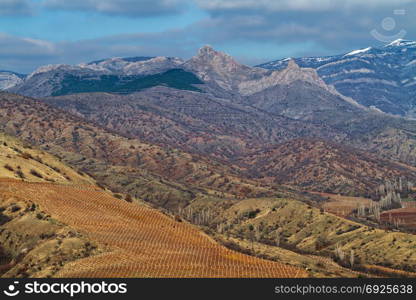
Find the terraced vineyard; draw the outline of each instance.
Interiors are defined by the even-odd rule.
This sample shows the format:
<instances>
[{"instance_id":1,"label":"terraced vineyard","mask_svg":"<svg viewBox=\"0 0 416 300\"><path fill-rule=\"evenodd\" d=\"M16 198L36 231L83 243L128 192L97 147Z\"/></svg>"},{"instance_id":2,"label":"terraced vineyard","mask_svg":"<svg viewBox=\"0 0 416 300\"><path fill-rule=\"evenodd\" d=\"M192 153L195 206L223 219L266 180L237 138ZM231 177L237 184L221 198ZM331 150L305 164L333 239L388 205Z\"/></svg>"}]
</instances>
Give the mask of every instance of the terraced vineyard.
<instances>
[{"instance_id":1,"label":"terraced vineyard","mask_svg":"<svg viewBox=\"0 0 416 300\"><path fill-rule=\"evenodd\" d=\"M199 277L307 277L306 272L298 268L245 255L228 249L218 244L196 228L184 222L176 221L160 212L143 205L132 204L125 201L116 199L94 186L68 186L46 183L28 183L1 179L0 184L0 193L2 197L13 197L30 200L39 205L41 209L53 217L77 230L106 249L104 253L67 263L56 276L59 277Z\"/></svg>"},{"instance_id":2,"label":"terraced vineyard","mask_svg":"<svg viewBox=\"0 0 416 300\"><path fill-rule=\"evenodd\" d=\"M416 229L416 208L414 207L410 207L406 208L403 208L390 210L386 211L381 214L381 221L400 226L406 227L410 229Z\"/></svg>"},{"instance_id":3,"label":"terraced vineyard","mask_svg":"<svg viewBox=\"0 0 416 300\"><path fill-rule=\"evenodd\" d=\"M366 198L360 197L351 197L334 194L324 193L313 193L330 199L322 205L323 210L341 217L348 217L355 210L360 206L364 206L366 209L376 202Z\"/></svg>"}]
</instances>

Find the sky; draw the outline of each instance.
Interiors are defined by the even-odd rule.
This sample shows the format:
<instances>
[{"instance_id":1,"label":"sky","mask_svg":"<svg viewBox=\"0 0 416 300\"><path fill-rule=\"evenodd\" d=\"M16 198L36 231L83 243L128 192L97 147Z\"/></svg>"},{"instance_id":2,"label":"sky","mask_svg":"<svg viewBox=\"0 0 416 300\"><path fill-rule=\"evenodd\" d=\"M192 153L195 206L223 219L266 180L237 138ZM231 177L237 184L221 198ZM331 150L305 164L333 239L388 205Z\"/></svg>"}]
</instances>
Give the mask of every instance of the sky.
<instances>
[{"instance_id":1,"label":"sky","mask_svg":"<svg viewBox=\"0 0 416 300\"><path fill-rule=\"evenodd\" d=\"M416 40L416 0L410 0L136 0L0 0L0 70L9 70L22 73L30 73L40 66L48 64L76 64L111 57L160 56L174 56L187 59L194 55L201 46L210 45L233 56L240 62L251 65L288 57L334 55L372 46L380 46L399 38Z\"/></svg>"}]
</instances>

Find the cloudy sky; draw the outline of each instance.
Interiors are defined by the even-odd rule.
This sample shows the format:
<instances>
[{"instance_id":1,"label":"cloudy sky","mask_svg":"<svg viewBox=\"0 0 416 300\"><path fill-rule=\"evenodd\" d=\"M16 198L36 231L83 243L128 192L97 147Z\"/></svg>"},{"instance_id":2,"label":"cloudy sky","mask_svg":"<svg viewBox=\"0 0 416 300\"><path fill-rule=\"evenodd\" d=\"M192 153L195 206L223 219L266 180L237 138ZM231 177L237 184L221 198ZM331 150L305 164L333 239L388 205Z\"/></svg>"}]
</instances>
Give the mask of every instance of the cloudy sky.
<instances>
[{"instance_id":1,"label":"cloudy sky","mask_svg":"<svg viewBox=\"0 0 416 300\"><path fill-rule=\"evenodd\" d=\"M416 0L410 0L137 0L0 0L0 69L27 73L44 64L68 63L72 64L116 56L174 56L189 58L203 45L209 44L236 57L240 61L250 65L286 57L325 55L338 54L356 49L380 45L397 38L416 39Z\"/></svg>"}]
</instances>

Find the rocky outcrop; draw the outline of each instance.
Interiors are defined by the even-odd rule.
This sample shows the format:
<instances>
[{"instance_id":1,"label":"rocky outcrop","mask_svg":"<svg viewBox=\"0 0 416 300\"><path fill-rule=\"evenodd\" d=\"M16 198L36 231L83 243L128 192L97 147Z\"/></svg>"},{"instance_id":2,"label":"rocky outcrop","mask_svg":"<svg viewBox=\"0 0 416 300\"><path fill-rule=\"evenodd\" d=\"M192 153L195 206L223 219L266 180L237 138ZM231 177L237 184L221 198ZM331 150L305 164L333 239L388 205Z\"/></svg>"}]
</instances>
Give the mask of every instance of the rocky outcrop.
<instances>
[{"instance_id":1,"label":"rocky outcrop","mask_svg":"<svg viewBox=\"0 0 416 300\"><path fill-rule=\"evenodd\" d=\"M275 71L268 75L261 78L257 80L252 80L243 82L239 84L239 90L242 95L247 96L277 85L287 85L296 81L302 81L312 83L324 89L332 92L332 91L319 76L315 70L311 68L300 68L294 60L290 60L286 68L280 71Z\"/></svg>"},{"instance_id":2,"label":"rocky outcrop","mask_svg":"<svg viewBox=\"0 0 416 300\"><path fill-rule=\"evenodd\" d=\"M242 82L261 78L271 72L257 68L252 68L241 64L237 62L230 56L222 52L216 51L211 46L206 46L201 48L196 56L187 61L183 66L184 68L197 74L202 81L209 82L214 82L224 89L228 91L238 90L238 85Z\"/></svg>"}]
</instances>

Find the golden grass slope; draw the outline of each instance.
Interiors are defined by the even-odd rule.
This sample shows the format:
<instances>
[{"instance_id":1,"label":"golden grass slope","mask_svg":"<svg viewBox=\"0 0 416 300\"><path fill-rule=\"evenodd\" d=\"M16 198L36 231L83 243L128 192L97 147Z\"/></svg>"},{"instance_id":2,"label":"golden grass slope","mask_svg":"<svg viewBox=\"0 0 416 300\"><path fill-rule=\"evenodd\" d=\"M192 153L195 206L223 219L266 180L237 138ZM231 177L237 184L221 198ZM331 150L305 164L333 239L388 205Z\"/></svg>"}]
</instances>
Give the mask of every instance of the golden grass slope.
<instances>
[{"instance_id":1,"label":"golden grass slope","mask_svg":"<svg viewBox=\"0 0 416 300\"><path fill-rule=\"evenodd\" d=\"M143 205L138 205L115 199L106 193L93 186L73 186L44 183L26 183L18 181L0 180L1 197L29 198L53 218L84 234L93 241L105 246L109 251L98 255L74 261L65 265L56 276L61 277L307 277L306 272L298 268L245 255L228 249L218 244L196 228L184 222L178 222L156 210Z\"/></svg>"},{"instance_id":2,"label":"golden grass slope","mask_svg":"<svg viewBox=\"0 0 416 300\"><path fill-rule=\"evenodd\" d=\"M412 272L416 272L416 239L415 235L372 228L322 211L299 201L287 199L258 198L260 199L248 199L231 203L211 203L211 213L217 217L213 220L211 226L215 228L219 224L226 228L229 235L240 239L251 239L250 228L256 228L256 240L269 245L276 245L277 230L280 230L280 245L296 252L330 257L334 256L335 249L338 245L348 257L353 249L356 264L377 265ZM193 205L194 211L199 211L198 202ZM199 203L203 208L208 209L208 203Z\"/></svg>"},{"instance_id":3,"label":"golden grass slope","mask_svg":"<svg viewBox=\"0 0 416 300\"><path fill-rule=\"evenodd\" d=\"M29 145L23 143L14 138L0 132L0 178L6 178L19 179L32 182L46 182L46 181L64 184L93 184L95 181L85 174L81 174L68 167L62 163L55 157L43 151L36 149Z\"/></svg>"}]
</instances>

